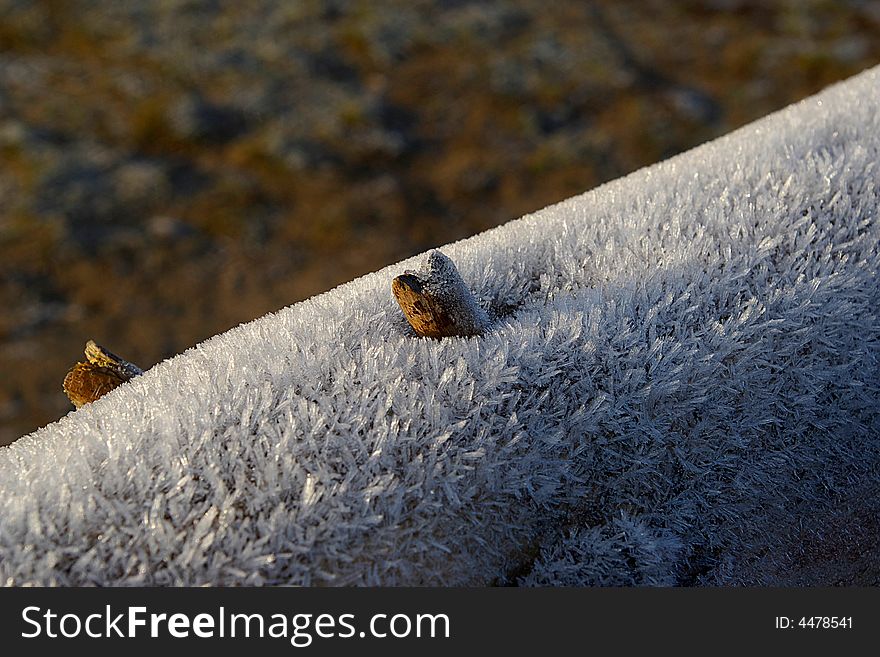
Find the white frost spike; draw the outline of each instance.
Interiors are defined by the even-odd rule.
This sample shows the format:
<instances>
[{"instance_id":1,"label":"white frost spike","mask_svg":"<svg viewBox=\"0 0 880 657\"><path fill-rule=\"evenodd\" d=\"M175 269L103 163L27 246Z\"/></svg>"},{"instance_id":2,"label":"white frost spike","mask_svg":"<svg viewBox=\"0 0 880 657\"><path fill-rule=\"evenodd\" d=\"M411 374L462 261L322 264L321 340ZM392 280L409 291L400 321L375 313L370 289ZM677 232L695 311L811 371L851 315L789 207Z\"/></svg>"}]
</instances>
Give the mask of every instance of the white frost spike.
<instances>
[{"instance_id":1,"label":"white frost spike","mask_svg":"<svg viewBox=\"0 0 880 657\"><path fill-rule=\"evenodd\" d=\"M481 308L460 275L453 261L437 249L428 254L425 264L419 272L406 271L392 281L392 291L410 324L419 335L429 337L462 336L480 335L489 326L489 318L485 310Z\"/></svg>"}]
</instances>

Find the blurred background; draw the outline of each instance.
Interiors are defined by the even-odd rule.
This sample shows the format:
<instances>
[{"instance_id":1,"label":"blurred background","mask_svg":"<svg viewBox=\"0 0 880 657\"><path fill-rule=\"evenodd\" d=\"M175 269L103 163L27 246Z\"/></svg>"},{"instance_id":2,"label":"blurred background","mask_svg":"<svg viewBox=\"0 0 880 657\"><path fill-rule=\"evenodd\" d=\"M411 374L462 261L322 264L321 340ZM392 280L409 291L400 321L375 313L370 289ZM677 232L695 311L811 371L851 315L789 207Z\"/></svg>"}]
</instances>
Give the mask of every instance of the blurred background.
<instances>
[{"instance_id":1,"label":"blurred background","mask_svg":"<svg viewBox=\"0 0 880 657\"><path fill-rule=\"evenodd\" d=\"M485 230L716 137L880 62L880 2L849 0L598 0L577 2L448 0L324 1L116 0L111 2L0 0L0 444L8 443L73 410L60 385L89 337L145 368L229 328L424 250Z\"/></svg>"}]
</instances>

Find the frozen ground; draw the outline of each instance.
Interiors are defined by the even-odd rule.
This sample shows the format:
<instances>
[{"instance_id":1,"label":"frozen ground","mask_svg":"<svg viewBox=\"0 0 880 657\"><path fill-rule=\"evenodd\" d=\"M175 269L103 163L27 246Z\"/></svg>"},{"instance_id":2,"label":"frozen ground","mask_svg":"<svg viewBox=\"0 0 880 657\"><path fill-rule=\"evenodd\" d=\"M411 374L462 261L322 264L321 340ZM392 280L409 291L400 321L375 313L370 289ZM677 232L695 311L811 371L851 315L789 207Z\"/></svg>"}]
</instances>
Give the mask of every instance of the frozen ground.
<instances>
[{"instance_id":1,"label":"frozen ground","mask_svg":"<svg viewBox=\"0 0 880 657\"><path fill-rule=\"evenodd\" d=\"M9 584L670 584L759 583L794 559L791 536L814 536L832 516L851 535L840 509L877 484L880 459L880 321L878 186L880 69L875 69L702 147L481 235L443 247L495 321L484 337L435 340L414 338L389 291L391 278L419 260L401 263L222 334L156 367L105 397L0 451L0 581Z\"/></svg>"}]
</instances>

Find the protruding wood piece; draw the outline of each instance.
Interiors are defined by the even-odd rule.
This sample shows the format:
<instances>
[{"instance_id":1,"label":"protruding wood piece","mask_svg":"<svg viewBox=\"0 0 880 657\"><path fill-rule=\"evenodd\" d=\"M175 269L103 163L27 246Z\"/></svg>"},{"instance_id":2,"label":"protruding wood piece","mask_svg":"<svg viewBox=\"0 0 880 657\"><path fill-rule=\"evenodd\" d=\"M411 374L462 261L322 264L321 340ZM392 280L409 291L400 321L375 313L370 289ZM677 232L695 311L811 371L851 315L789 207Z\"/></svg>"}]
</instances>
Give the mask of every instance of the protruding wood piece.
<instances>
[{"instance_id":1,"label":"protruding wood piece","mask_svg":"<svg viewBox=\"0 0 880 657\"><path fill-rule=\"evenodd\" d=\"M452 336L469 336L482 334L490 324L488 316L478 303L462 279L453 261L438 250L429 253L423 268L418 272L406 271L392 280L392 291L410 325L421 336L437 338Z\"/></svg>"},{"instance_id":2,"label":"protruding wood piece","mask_svg":"<svg viewBox=\"0 0 880 657\"><path fill-rule=\"evenodd\" d=\"M66 374L62 388L76 408L92 402L130 379L143 373L139 367L121 358L90 339L86 344L84 351L88 362L79 362Z\"/></svg>"}]
</instances>

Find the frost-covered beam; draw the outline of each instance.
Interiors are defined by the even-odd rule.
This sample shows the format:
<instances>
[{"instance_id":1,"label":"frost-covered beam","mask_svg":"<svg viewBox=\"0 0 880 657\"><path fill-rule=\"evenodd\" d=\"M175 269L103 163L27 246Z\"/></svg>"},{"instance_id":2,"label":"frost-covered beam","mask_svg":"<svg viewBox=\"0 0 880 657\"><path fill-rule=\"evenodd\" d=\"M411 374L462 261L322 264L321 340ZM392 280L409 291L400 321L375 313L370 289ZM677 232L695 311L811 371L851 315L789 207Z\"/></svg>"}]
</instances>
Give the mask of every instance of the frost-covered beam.
<instances>
[{"instance_id":1,"label":"frost-covered beam","mask_svg":"<svg viewBox=\"0 0 880 657\"><path fill-rule=\"evenodd\" d=\"M772 583L791 571L816 537L852 536L844 518L876 518L880 464L880 285L880 184L880 70L874 69L709 144L473 238L441 247L492 322L472 335L434 339L416 336L388 288L392 280L423 261L415 257L219 335L161 364L0 452L0 582L8 584L571 584ZM409 289L432 289L429 271L413 274Z\"/></svg>"}]
</instances>

